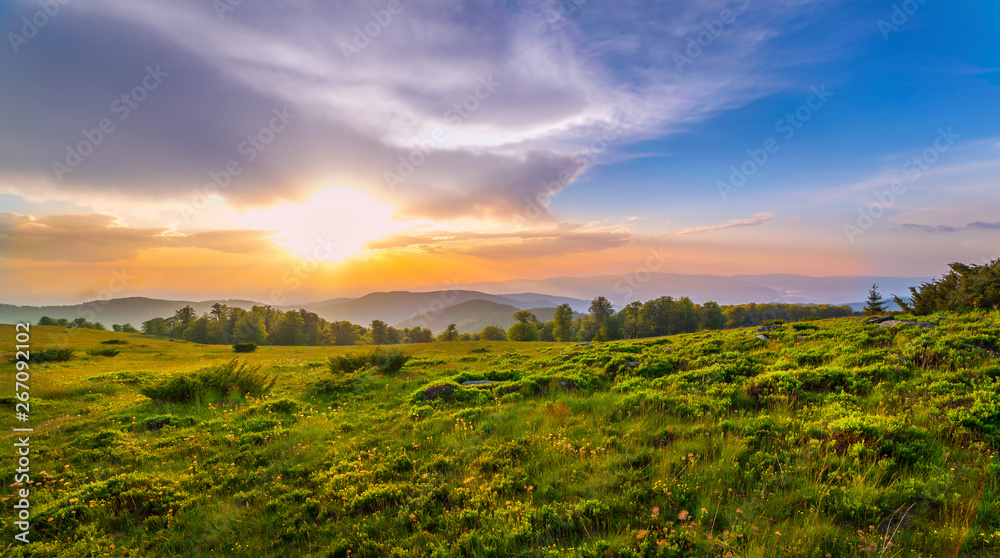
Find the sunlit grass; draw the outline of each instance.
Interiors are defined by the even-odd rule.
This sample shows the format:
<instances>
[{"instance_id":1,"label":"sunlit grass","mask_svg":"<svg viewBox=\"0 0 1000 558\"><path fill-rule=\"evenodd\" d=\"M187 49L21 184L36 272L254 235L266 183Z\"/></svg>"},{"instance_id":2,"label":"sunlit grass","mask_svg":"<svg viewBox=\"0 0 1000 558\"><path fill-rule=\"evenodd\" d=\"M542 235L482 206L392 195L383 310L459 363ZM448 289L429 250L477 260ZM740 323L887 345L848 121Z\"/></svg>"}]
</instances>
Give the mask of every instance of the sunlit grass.
<instances>
[{"instance_id":1,"label":"sunlit grass","mask_svg":"<svg viewBox=\"0 0 1000 558\"><path fill-rule=\"evenodd\" d=\"M995 312L938 316L937 330L881 329L849 319L813 322L818 330L783 327L761 345L752 329L690 334L661 339L595 344L464 342L407 346L409 360L387 373L366 360L359 369L334 372L326 363L351 355L376 354L366 347L262 347L236 356L231 348L181 343L131 334L32 327L33 349L67 348L82 356L63 362L32 365L32 473L33 545L6 551L11 556L348 556L792 556L796 557L995 556L1000 548L1000 469L993 425L1000 411L996 357L968 341L984 344L999 331ZM247 368L278 380L267 394L156 403L139 391L228 363L235 355ZM128 342L114 358L86 355L114 337ZM431 398L422 395L445 381L456 387ZM1 373L13 376L12 351L0 361ZM458 387L466 379L491 379L491 386ZM0 471L12 478L14 460L5 460ZM0 335L13 340L13 326L0 326ZM0 527L12 539L10 515Z\"/></svg>"}]
</instances>

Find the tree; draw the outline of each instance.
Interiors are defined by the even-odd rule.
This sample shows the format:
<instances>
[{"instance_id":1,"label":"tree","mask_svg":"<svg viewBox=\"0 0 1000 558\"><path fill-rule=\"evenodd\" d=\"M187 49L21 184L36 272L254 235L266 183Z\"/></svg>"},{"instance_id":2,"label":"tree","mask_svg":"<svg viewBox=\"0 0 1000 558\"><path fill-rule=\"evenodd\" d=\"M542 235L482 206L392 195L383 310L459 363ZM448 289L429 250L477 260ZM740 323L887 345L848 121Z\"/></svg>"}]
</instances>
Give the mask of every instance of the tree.
<instances>
[{"instance_id":1,"label":"tree","mask_svg":"<svg viewBox=\"0 0 1000 558\"><path fill-rule=\"evenodd\" d=\"M609 319L614 313L613 305L605 296L599 296L592 300L589 311L594 321L598 328L604 325L605 321Z\"/></svg>"},{"instance_id":2,"label":"tree","mask_svg":"<svg viewBox=\"0 0 1000 558\"><path fill-rule=\"evenodd\" d=\"M487 341L503 341L507 340L506 332L500 327L493 325L489 325L484 328L480 334L480 339Z\"/></svg>"},{"instance_id":3,"label":"tree","mask_svg":"<svg viewBox=\"0 0 1000 558\"><path fill-rule=\"evenodd\" d=\"M43 316L38 322L38 325L43 326L55 326L59 323L53 318L47 316Z\"/></svg>"},{"instance_id":4,"label":"tree","mask_svg":"<svg viewBox=\"0 0 1000 558\"><path fill-rule=\"evenodd\" d=\"M529 310L521 310L514 313L513 316L516 322L524 324L532 324L538 322L537 317Z\"/></svg>"},{"instance_id":5,"label":"tree","mask_svg":"<svg viewBox=\"0 0 1000 558\"><path fill-rule=\"evenodd\" d=\"M215 317L217 323L222 323L222 320L228 308L226 305L219 303L214 303L212 307L210 314Z\"/></svg>"},{"instance_id":6,"label":"tree","mask_svg":"<svg viewBox=\"0 0 1000 558\"><path fill-rule=\"evenodd\" d=\"M236 340L240 342L249 342L258 345L265 345L267 338L267 331L265 325L265 319L261 307L255 307L250 311L243 315L236 324L234 330Z\"/></svg>"},{"instance_id":7,"label":"tree","mask_svg":"<svg viewBox=\"0 0 1000 558\"><path fill-rule=\"evenodd\" d=\"M180 330L184 331L196 317L196 313L192 307L189 305L175 311L175 317L178 323Z\"/></svg>"},{"instance_id":8,"label":"tree","mask_svg":"<svg viewBox=\"0 0 1000 558\"><path fill-rule=\"evenodd\" d=\"M388 325L384 322L380 320L374 320L370 323L372 344L380 345L385 343L387 339Z\"/></svg>"},{"instance_id":9,"label":"tree","mask_svg":"<svg viewBox=\"0 0 1000 558\"><path fill-rule=\"evenodd\" d=\"M722 308L716 302L710 301L701 306L701 323L706 329L713 330L724 329L727 320Z\"/></svg>"},{"instance_id":10,"label":"tree","mask_svg":"<svg viewBox=\"0 0 1000 558\"><path fill-rule=\"evenodd\" d=\"M507 333L507 338L511 341L537 341L539 337L538 331L534 323L525 323L519 322L510 327Z\"/></svg>"},{"instance_id":11,"label":"tree","mask_svg":"<svg viewBox=\"0 0 1000 558\"><path fill-rule=\"evenodd\" d=\"M640 314L642 306L642 302L636 301L626 306L619 315L623 317L621 325L624 329L625 337L629 339L635 339L639 337L640 329Z\"/></svg>"},{"instance_id":12,"label":"tree","mask_svg":"<svg viewBox=\"0 0 1000 558\"><path fill-rule=\"evenodd\" d=\"M442 335L441 340L444 341L459 341L459 334L456 324L449 324L446 329Z\"/></svg>"},{"instance_id":13,"label":"tree","mask_svg":"<svg viewBox=\"0 0 1000 558\"><path fill-rule=\"evenodd\" d=\"M885 302L878 291L878 285L874 283L869 293L866 307L864 308L864 312L869 315L873 315L880 314L885 312Z\"/></svg>"},{"instance_id":14,"label":"tree","mask_svg":"<svg viewBox=\"0 0 1000 558\"><path fill-rule=\"evenodd\" d=\"M139 333L139 331L133 326L129 323L126 323L121 326L121 332L128 333Z\"/></svg>"},{"instance_id":15,"label":"tree","mask_svg":"<svg viewBox=\"0 0 1000 558\"><path fill-rule=\"evenodd\" d=\"M273 329L268 336L270 343L274 345L305 345L308 341L308 337L304 331L305 323L301 315L296 311L290 311L283 314Z\"/></svg>"},{"instance_id":16,"label":"tree","mask_svg":"<svg viewBox=\"0 0 1000 558\"><path fill-rule=\"evenodd\" d=\"M572 341L575 337L573 329L573 320L574 314L572 308L569 304L563 304L556 308L554 318L553 335L556 341L563 342Z\"/></svg>"},{"instance_id":17,"label":"tree","mask_svg":"<svg viewBox=\"0 0 1000 558\"><path fill-rule=\"evenodd\" d=\"M512 315L517 322L509 328L507 335L508 339L512 341L537 341L539 337L538 331L535 325L537 319L533 313L527 310L521 310Z\"/></svg>"},{"instance_id":18,"label":"tree","mask_svg":"<svg viewBox=\"0 0 1000 558\"><path fill-rule=\"evenodd\" d=\"M333 345L342 346L348 346L357 344L362 335L360 326L351 323L346 321L339 321L327 325L328 333L328 338Z\"/></svg>"}]
</instances>

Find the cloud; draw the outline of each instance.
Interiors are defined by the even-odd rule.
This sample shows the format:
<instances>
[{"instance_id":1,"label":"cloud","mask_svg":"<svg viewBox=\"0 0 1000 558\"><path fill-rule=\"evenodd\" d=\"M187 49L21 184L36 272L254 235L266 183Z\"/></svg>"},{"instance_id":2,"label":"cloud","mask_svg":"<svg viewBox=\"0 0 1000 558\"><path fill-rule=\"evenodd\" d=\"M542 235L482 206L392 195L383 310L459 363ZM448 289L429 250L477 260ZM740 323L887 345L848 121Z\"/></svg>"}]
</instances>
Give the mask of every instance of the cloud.
<instances>
[{"instance_id":1,"label":"cloud","mask_svg":"<svg viewBox=\"0 0 1000 558\"><path fill-rule=\"evenodd\" d=\"M723 4L643 2L608 9L582 4L561 28L552 28L548 16L560 6L556 0L535 3L409 2L383 26L371 14L386 8L383 2L330 3L306 0L274 10L269 4L242 3L221 18L205 1L97 0L65 5L59 16L60 32L41 35L16 56L0 57L0 72L12 83L33 83L37 87L11 88L0 100L0 112L8 116L0 135L0 191L90 205L121 197L180 206L233 161L240 169L220 191L229 204L241 207L300 200L329 184L346 184L374 191L393 201L402 215L447 219L470 217L512 218L524 214L526 202L571 185L582 173L580 153L599 163L615 159L615 150L744 104L785 87L773 74L793 63L810 63L834 48L796 49L794 56L773 43L785 24L824 16L825 0L775 0L766 11L749 9L681 72L672 62L709 17L716 17ZM64 163L106 117L115 126L72 171L56 177L52 163ZM125 116L113 104L140 85L150 65L170 74ZM419 147L429 145L410 178L390 190L386 177ZM265 132L275 110L286 110L296 117L280 133ZM248 138L271 138L264 148L246 150ZM378 36L358 36L372 24Z\"/></svg>"},{"instance_id":2,"label":"cloud","mask_svg":"<svg viewBox=\"0 0 1000 558\"><path fill-rule=\"evenodd\" d=\"M141 251L159 248L198 248L234 254L276 254L281 251L271 242L272 232L247 230L209 231L183 235L167 228L132 228L114 216L99 214L52 215L40 218L0 211L0 233L6 235L0 249L0 255L7 258L41 261L98 262L116 261L135 258Z\"/></svg>"},{"instance_id":3,"label":"cloud","mask_svg":"<svg viewBox=\"0 0 1000 558\"><path fill-rule=\"evenodd\" d=\"M928 233L952 233L957 231L957 229L951 226L939 225L934 226L917 224L908 224L908 223L901 226L908 229L919 230Z\"/></svg>"},{"instance_id":4,"label":"cloud","mask_svg":"<svg viewBox=\"0 0 1000 558\"><path fill-rule=\"evenodd\" d=\"M974 222L967 225L971 228L978 229L991 229L993 230L1000 229L1000 222L996 223L982 222Z\"/></svg>"},{"instance_id":5,"label":"cloud","mask_svg":"<svg viewBox=\"0 0 1000 558\"><path fill-rule=\"evenodd\" d=\"M685 236L699 234L706 234L728 229L758 226L773 222L775 215L772 213L763 212L756 214L755 218L745 219L735 219L731 220L725 224L712 226L699 227L686 229L677 234L680 236Z\"/></svg>"},{"instance_id":6,"label":"cloud","mask_svg":"<svg viewBox=\"0 0 1000 558\"><path fill-rule=\"evenodd\" d=\"M456 255L501 260L558 256L564 254L594 252L623 246L636 241L631 234L622 230L595 230L567 224L560 224L552 229L506 233L493 233L470 231L428 231L395 235L368 244L366 248L387 250L400 249L410 249L428 253Z\"/></svg>"}]
</instances>

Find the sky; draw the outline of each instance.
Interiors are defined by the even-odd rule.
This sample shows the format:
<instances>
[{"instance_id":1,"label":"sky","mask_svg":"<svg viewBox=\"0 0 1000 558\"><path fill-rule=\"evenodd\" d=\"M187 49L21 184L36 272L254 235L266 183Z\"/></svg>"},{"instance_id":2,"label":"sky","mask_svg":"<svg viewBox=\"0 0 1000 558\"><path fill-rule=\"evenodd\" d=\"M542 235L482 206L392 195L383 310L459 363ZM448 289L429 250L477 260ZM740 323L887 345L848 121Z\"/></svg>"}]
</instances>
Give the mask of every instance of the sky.
<instances>
[{"instance_id":1,"label":"sky","mask_svg":"<svg viewBox=\"0 0 1000 558\"><path fill-rule=\"evenodd\" d=\"M6 304L75 303L100 297L242 298L284 304L359 295L376 290L446 288L472 282L627 274L642 271L722 275L753 274L940 276L951 262L984 263L1000 257L1000 8L996 1L728 0L626 1L193 0L8 0L0 6L0 275Z\"/></svg>"}]
</instances>

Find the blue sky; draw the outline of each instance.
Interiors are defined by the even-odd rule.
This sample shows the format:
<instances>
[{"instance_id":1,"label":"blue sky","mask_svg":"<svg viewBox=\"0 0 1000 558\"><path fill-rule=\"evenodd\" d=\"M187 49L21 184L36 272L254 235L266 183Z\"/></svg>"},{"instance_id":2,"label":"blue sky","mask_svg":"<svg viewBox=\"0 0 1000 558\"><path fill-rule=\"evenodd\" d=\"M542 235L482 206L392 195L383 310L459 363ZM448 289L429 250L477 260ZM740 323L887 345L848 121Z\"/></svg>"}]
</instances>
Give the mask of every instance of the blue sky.
<instances>
[{"instance_id":1,"label":"blue sky","mask_svg":"<svg viewBox=\"0 0 1000 558\"><path fill-rule=\"evenodd\" d=\"M632 272L652 249L673 254L664 271L726 275L778 272L811 275L937 276L951 260L984 263L1000 254L1000 4L989 2L805 0L452 2L372 1L214 4L206 1L96 0L68 3L49 16L36 1L7 2L0 10L0 72L6 83L0 102L0 264L19 300L76 299L101 288L111 270L126 267L140 274L132 294L258 296L272 290L312 257L315 269L295 282L299 298L448 283ZM90 153L76 161L67 153L82 144ZM736 185L732 168L753 171ZM94 135L103 120L111 132Z\"/></svg>"}]
</instances>

